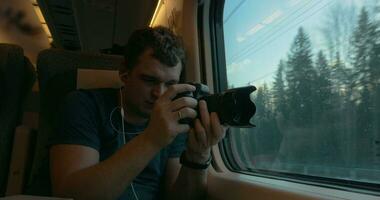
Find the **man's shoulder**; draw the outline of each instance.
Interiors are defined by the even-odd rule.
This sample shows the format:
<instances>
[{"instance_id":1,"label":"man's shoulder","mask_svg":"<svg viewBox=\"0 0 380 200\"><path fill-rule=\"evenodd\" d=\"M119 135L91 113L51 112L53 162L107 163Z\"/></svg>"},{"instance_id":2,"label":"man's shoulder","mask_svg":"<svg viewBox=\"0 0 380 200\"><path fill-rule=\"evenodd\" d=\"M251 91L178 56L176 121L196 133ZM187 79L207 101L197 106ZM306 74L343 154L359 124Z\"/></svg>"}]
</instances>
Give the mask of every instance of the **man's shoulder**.
<instances>
[{"instance_id":1,"label":"man's shoulder","mask_svg":"<svg viewBox=\"0 0 380 200\"><path fill-rule=\"evenodd\" d=\"M84 89L75 90L69 93L65 98L63 108L69 110L69 112L77 113L86 113L90 112L97 115L99 114L102 116L108 114L109 110L117 105L117 99L116 97L117 93L117 89L111 88L103 88L99 89L88 89L84 90Z\"/></svg>"}]
</instances>

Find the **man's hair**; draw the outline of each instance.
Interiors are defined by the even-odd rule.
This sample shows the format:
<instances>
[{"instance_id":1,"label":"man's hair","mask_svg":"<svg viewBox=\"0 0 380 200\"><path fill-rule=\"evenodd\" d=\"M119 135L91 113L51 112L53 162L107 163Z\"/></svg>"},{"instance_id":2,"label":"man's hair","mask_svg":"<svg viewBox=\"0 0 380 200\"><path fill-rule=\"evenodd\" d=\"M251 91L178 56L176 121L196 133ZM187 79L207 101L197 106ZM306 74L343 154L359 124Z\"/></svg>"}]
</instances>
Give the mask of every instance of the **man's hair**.
<instances>
[{"instance_id":1,"label":"man's hair","mask_svg":"<svg viewBox=\"0 0 380 200\"><path fill-rule=\"evenodd\" d=\"M185 56L185 52L182 43L181 39L177 36L169 29L161 26L155 27L150 27L137 30L133 32L128 41L125 47L125 52L124 56L126 61L126 68L130 70L137 64L139 56L146 50L150 48L153 49L153 55L151 55L162 63L171 67L177 65L180 61L182 65L182 69L184 68Z\"/></svg>"}]
</instances>

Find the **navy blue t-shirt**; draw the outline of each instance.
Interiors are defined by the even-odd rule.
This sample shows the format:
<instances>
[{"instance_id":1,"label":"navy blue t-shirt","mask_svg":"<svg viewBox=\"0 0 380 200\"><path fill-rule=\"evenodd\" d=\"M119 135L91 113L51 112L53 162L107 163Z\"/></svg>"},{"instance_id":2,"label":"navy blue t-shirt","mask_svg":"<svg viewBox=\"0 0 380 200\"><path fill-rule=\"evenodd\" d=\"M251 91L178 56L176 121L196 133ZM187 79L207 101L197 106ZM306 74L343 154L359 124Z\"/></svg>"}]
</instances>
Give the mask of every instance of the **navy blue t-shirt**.
<instances>
[{"instance_id":1,"label":"navy blue t-shirt","mask_svg":"<svg viewBox=\"0 0 380 200\"><path fill-rule=\"evenodd\" d=\"M100 155L100 161L107 159L123 145L122 122L117 96L119 89L97 89L93 90L80 90L72 92L66 98L57 132L50 140L50 145L61 144L75 144L87 146L96 149ZM133 185L138 197L140 200L151 199L159 199L161 195L162 183L166 165L168 158L179 157L182 152L185 148L186 134L180 134L172 143L159 152L133 181ZM147 126L137 126L124 122L125 139L127 143L141 132ZM130 185L119 199L134 199Z\"/></svg>"}]
</instances>

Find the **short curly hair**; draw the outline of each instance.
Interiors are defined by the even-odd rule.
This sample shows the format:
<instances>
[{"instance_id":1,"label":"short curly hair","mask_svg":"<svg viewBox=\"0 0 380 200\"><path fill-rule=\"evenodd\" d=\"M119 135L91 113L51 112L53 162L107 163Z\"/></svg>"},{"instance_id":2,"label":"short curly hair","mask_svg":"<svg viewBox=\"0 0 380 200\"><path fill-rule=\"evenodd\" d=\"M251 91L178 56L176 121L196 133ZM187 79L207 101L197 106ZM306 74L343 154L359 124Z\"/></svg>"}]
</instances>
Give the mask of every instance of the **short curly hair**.
<instances>
[{"instance_id":1,"label":"short curly hair","mask_svg":"<svg viewBox=\"0 0 380 200\"><path fill-rule=\"evenodd\" d=\"M146 49L151 48L153 49L153 57L157 59L162 63L170 67L175 66L181 61L183 71L185 60L185 53L181 39L177 36L169 29L165 27L161 26L156 27L149 27L137 30L133 32L128 41L125 47L125 51L124 55L126 63L126 69L132 70L137 63L139 57Z\"/></svg>"}]
</instances>

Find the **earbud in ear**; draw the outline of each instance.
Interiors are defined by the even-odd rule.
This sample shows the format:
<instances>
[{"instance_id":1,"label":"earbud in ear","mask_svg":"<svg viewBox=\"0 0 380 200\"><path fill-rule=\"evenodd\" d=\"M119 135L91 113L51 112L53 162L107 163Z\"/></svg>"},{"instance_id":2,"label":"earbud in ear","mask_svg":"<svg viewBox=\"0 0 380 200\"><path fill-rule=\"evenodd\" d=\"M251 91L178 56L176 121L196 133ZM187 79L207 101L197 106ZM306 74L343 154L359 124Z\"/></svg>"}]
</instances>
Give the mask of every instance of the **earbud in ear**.
<instances>
[{"instance_id":1,"label":"earbud in ear","mask_svg":"<svg viewBox=\"0 0 380 200\"><path fill-rule=\"evenodd\" d=\"M125 73L121 73L119 76L122 82L128 81L127 80L128 72L123 72Z\"/></svg>"}]
</instances>

